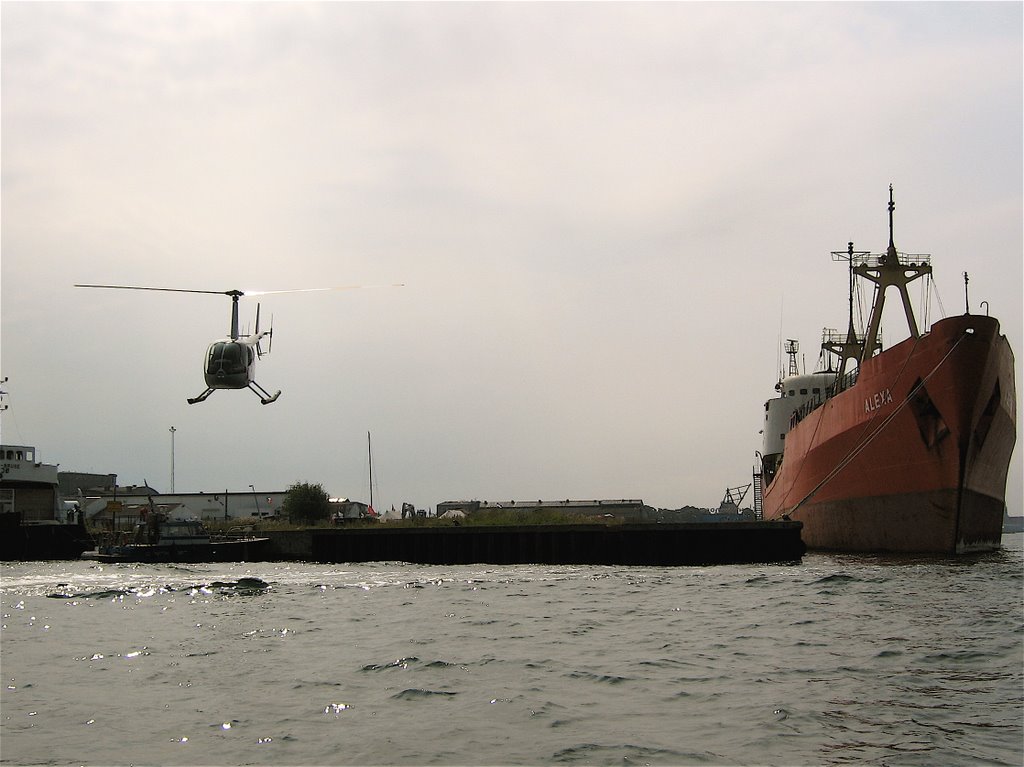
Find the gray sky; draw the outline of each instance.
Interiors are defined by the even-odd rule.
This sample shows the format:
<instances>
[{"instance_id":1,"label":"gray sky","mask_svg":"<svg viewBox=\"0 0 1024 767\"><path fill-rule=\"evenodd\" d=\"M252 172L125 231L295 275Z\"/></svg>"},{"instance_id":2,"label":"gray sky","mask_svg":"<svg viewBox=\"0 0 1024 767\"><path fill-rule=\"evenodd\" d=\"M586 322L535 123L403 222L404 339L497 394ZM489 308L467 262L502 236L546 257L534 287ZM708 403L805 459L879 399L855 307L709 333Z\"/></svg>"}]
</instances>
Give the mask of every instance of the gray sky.
<instances>
[{"instance_id":1,"label":"gray sky","mask_svg":"<svg viewBox=\"0 0 1024 767\"><path fill-rule=\"evenodd\" d=\"M170 490L172 425L176 490L283 489L295 481L321 482L331 495L367 498L366 432L373 432L377 508L409 501L422 508L446 499L639 498L657 506L716 505L727 486L748 483L765 400L775 394L781 338L799 338L810 368L824 327L844 327L846 270L828 256L848 243L877 252L887 246L887 186L896 186L896 244L901 251L930 253L946 314L963 312L963 271L969 271L971 303L988 302L1015 349L1022 387L1022 7L1020 3L679 4L3 3L2 14L2 374L10 377L3 441L37 445L42 459L68 470L118 473L120 481ZM215 296L73 289L79 281L228 291L404 282L407 287L264 297L262 316L274 315L274 348L258 367L256 380L282 398L266 408L249 392L218 392L201 405L185 404L204 389L201 366L206 344L228 331L229 301ZM1021 513L1021 449L1016 450L1008 491L1011 513ZM886 342L901 340L904 328L893 319ZM242 299L242 320L251 320L256 300Z\"/></svg>"}]
</instances>

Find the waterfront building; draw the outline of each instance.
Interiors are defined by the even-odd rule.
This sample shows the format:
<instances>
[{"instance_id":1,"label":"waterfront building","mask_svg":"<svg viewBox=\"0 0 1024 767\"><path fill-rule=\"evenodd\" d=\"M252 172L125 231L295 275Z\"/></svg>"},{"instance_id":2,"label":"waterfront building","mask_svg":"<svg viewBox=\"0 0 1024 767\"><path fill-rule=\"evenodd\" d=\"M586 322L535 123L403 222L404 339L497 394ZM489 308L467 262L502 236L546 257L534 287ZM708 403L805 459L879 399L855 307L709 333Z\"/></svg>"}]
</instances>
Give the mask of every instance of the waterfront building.
<instances>
[{"instance_id":1,"label":"waterfront building","mask_svg":"<svg viewBox=\"0 0 1024 767\"><path fill-rule=\"evenodd\" d=\"M58 466L37 461L36 447L19 445L0 445L0 513L18 513L23 523L50 523L61 521L61 509L58 488Z\"/></svg>"}]
</instances>

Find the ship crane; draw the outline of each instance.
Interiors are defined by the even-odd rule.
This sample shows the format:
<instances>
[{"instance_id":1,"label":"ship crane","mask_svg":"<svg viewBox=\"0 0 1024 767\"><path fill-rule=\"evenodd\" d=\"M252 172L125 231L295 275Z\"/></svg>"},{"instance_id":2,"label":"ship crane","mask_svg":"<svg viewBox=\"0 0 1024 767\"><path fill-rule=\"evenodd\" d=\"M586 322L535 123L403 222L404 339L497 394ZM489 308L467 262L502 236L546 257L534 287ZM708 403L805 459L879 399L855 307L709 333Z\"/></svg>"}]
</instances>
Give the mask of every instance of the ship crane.
<instances>
[{"instance_id":1,"label":"ship crane","mask_svg":"<svg viewBox=\"0 0 1024 767\"><path fill-rule=\"evenodd\" d=\"M725 494L718 508L718 513L738 513L741 505L746 495L751 487L751 483L745 485L725 489Z\"/></svg>"}]
</instances>

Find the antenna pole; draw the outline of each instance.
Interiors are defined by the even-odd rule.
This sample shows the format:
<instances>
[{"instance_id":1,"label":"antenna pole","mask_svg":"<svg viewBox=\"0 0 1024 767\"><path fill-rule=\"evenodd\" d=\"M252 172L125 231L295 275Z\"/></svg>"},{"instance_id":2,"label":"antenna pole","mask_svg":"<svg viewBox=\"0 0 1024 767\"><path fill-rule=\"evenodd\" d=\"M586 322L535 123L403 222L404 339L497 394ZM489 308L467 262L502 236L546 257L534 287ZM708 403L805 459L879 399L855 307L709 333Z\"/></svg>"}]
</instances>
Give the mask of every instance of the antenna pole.
<instances>
[{"instance_id":1,"label":"antenna pole","mask_svg":"<svg viewBox=\"0 0 1024 767\"><path fill-rule=\"evenodd\" d=\"M965 307L965 314L969 314L969 300L968 289L969 277L966 271L963 273L964 281Z\"/></svg>"},{"instance_id":2,"label":"antenna pole","mask_svg":"<svg viewBox=\"0 0 1024 767\"><path fill-rule=\"evenodd\" d=\"M171 437L171 473L170 492L173 496L175 492L175 435L176 429L173 425L169 430Z\"/></svg>"},{"instance_id":3,"label":"antenna pole","mask_svg":"<svg viewBox=\"0 0 1024 767\"><path fill-rule=\"evenodd\" d=\"M848 301L849 307L848 342L854 342L856 338L854 323L854 292L855 288L854 259L854 244L851 240L848 244L848 262L849 284L849 292Z\"/></svg>"},{"instance_id":4,"label":"antenna pole","mask_svg":"<svg viewBox=\"0 0 1024 767\"><path fill-rule=\"evenodd\" d=\"M890 198L888 206L889 216L889 235L890 233L888 249L890 255L895 255L894 234L894 213L895 205L893 195L893 187L891 183L889 187Z\"/></svg>"}]
</instances>

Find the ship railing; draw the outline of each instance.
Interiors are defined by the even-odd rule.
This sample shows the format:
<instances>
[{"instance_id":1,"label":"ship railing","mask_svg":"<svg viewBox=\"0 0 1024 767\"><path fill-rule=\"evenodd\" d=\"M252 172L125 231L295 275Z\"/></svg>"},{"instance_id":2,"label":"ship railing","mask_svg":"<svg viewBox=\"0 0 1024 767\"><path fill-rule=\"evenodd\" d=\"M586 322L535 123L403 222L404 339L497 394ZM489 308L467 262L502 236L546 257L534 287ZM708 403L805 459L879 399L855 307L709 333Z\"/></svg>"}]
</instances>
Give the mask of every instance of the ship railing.
<instances>
[{"instance_id":1,"label":"ship railing","mask_svg":"<svg viewBox=\"0 0 1024 767\"><path fill-rule=\"evenodd\" d=\"M845 374L842 378L837 380L832 386L828 387L828 396L832 397L852 387L857 381L859 374L859 367Z\"/></svg>"},{"instance_id":2,"label":"ship railing","mask_svg":"<svg viewBox=\"0 0 1024 767\"><path fill-rule=\"evenodd\" d=\"M848 339L848 331L841 331L831 328L825 328L822 332L822 346L829 344L837 345L846 343ZM862 346L866 338L866 333L860 332L855 332L854 337L854 341Z\"/></svg>"},{"instance_id":3,"label":"ship railing","mask_svg":"<svg viewBox=\"0 0 1024 767\"><path fill-rule=\"evenodd\" d=\"M882 266L889 262L889 253L853 253L852 259L843 252L843 260L850 261L851 267L864 266L874 269ZM931 254L919 254L897 253L897 260L900 265L913 268L930 265Z\"/></svg>"},{"instance_id":4,"label":"ship railing","mask_svg":"<svg viewBox=\"0 0 1024 767\"><path fill-rule=\"evenodd\" d=\"M211 534L210 539L215 542L220 541L236 541L253 540L257 538L256 530L251 524L244 526L234 526L223 532L218 534Z\"/></svg>"},{"instance_id":5,"label":"ship railing","mask_svg":"<svg viewBox=\"0 0 1024 767\"><path fill-rule=\"evenodd\" d=\"M860 369L855 369L824 389L822 393L814 395L814 397L804 403L793 412L791 427L794 426L833 397L851 387L856 382Z\"/></svg>"}]
</instances>

